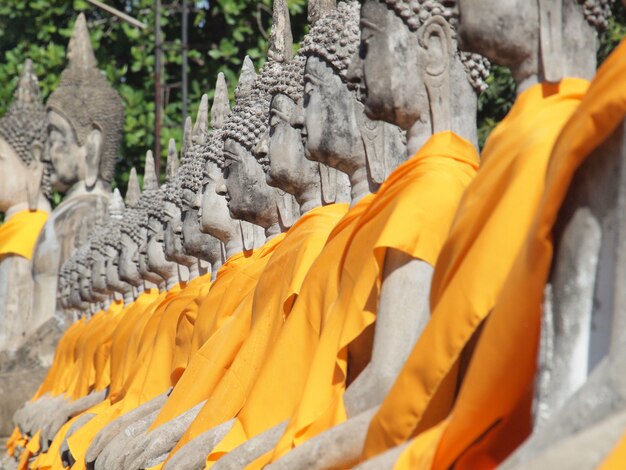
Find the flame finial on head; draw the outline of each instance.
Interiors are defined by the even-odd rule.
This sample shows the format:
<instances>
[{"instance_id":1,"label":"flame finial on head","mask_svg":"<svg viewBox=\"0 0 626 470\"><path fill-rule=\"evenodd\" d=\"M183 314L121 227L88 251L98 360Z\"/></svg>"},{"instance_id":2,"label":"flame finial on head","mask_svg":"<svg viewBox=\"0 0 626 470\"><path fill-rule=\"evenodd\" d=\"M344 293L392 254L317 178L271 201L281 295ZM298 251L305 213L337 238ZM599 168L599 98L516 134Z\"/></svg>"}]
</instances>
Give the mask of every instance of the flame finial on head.
<instances>
[{"instance_id":1,"label":"flame finial on head","mask_svg":"<svg viewBox=\"0 0 626 470\"><path fill-rule=\"evenodd\" d=\"M141 191L136 170L134 166L130 172L128 185L125 200L126 205L129 207L136 207L139 201L141 195Z\"/></svg>"},{"instance_id":2,"label":"flame finial on head","mask_svg":"<svg viewBox=\"0 0 626 470\"><path fill-rule=\"evenodd\" d=\"M226 119L231 112L227 86L224 75L221 71L217 78L213 103L211 110L211 129L219 129L223 127Z\"/></svg>"},{"instance_id":3,"label":"flame finial on head","mask_svg":"<svg viewBox=\"0 0 626 470\"><path fill-rule=\"evenodd\" d=\"M157 190L159 187L158 179L156 173L155 164L153 154L151 150L148 150L146 154L144 176L144 185L143 189L145 193L146 190Z\"/></svg>"}]
</instances>

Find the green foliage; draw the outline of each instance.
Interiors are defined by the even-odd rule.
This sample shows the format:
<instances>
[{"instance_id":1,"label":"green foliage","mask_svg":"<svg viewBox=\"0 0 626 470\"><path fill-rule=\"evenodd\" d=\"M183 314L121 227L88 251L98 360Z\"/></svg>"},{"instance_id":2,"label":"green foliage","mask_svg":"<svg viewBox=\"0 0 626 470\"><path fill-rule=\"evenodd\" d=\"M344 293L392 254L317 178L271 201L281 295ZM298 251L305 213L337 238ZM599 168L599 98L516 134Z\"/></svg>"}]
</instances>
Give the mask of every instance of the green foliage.
<instances>
[{"instance_id":1,"label":"green foliage","mask_svg":"<svg viewBox=\"0 0 626 470\"><path fill-rule=\"evenodd\" d=\"M481 148L489 134L510 109L515 98L515 87L513 79L509 70L503 67L493 66L491 75L488 80L489 88L479 99L478 112L478 127L479 141ZM600 65L617 45L626 35L626 11L621 1L616 1L612 7L613 13L606 31L600 35L598 43L598 65Z\"/></svg>"},{"instance_id":2,"label":"green foliage","mask_svg":"<svg viewBox=\"0 0 626 470\"><path fill-rule=\"evenodd\" d=\"M125 12L148 25L145 30L137 29L94 7L85 0L13 0L0 2L0 94L0 116L6 111L22 65L27 56L34 60L45 99L56 86L65 63L65 52L75 17L80 10L86 13L91 33L91 38L100 66L124 99L126 115L124 139L115 180L124 192L131 166L142 167L146 150L154 147L154 68L154 0L107 0L107 4ZM212 99L214 83L218 72L224 72L232 95L244 56L248 53L258 67L262 65L267 51L272 0L189 0L189 113L194 116L202 94L207 92ZM164 68L163 81L165 85L163 123L161 138L161 158L165 158L168 140L172 136L180 144L182 129L181 63L181 0L163 0L162 23ZM510 109L515 97L514 81L506 68L494 67L489 82L490 88L479 100L479 137L481 146L491 131ZM615 3L613 17L606 32L602 35L598 52L599 63L605 58L626 33L626 13L620 1ZM301 40L306 28L306 0L289 0L295 41Z\"/></svg>"},{"instance_id":3,"label":"green foliage","mask_svg":"<svg viewBox=\"0 0 626 470\"><path fill-rule=\"evenodd\" d=\"M89 4L86 0L0 0L0 84L0 116L6 112L24 60L29 57L34 61L44 99L55 89L66 62L65 52L75 18L83 10L87 17L92 41L99 65L124 99L126 118L123 142L115 180L124 192L131 166L142 168L146 149L154 149L155 95L155 81L154 0L106 0L107 4L130 15L147 24L148 28L141 30L129 25ZM264 62L271 19L271 0L254 1L250 0L189 0L188 61L189 87L188 112L194 116L202 94L207 92L212 99L213 89L218 72L224 72L232 96L244 55L248 53L258 67ZM161 139L162 159L166 156L168 139L173 136L180 145L182 132L181 47L181 0L163 0L162 16L164 105ZM306 0L289 0L295 41L304 35L306 20Z\"/></svg>"}]
</instances>

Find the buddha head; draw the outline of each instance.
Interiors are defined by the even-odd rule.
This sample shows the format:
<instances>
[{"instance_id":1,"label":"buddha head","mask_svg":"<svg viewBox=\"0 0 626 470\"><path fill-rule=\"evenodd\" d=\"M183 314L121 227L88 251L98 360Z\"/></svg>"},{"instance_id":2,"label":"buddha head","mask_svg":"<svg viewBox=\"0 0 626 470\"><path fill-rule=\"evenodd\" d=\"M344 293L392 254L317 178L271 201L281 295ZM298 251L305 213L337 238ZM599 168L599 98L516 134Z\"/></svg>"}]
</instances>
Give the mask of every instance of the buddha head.
<instances>
[{"instance_id":1,"label":"buddha head","mask_svg":"<svg viewBox=\"0 0 626 470\"><path fill-rule=\"evenodd\" d=\"M87 242L77 249L76 258L76 268L78 275L78 283L77 287L80 296L83 301L90 304L102 300L102 297L92 290L91 281L92 274L90 258L91 244Z\"/></svg>"},{"instance_id":2,"label":"buddha head","mask_svg":"<svg viewBox=\"0 0 626 470\"><path fill-rule=\"evenodd\" d=\"M197 162L202 168L202 183L198 214L201 231L213 236L225 244L231 241L241 237L240 223L231 217L229 211L226 199L223 194L218 194L217 187L222 177L220 164L223 147L223 127L227 118L231 113L227 87L223 74L219 73L216 85L214 101L211 111L211 123L212 131L206 139L199 143L196 150ZM245 67L242 74L248 72Z\"/></svg>"},{"instance_id":3,"label":"buddha head","mask_svg":"<svg viewBox=\"0 0 626 470\"><path fill-rule=\"evenodd\" d=\"M236 105L226 122L223 135L224 143L221 162L223 184L218 186L217 190L226 197L231 216L257 225L267 230L278 226L281 221L279 206L282 195L266 183L264 172L255 155L255 148L267 129L269 109L269 83L273 74L270 69L281 66L270 58L261 71L259 76L254 78L252 85L248 89L248 83L238 83L236 95ZM255 76L252 64L247 59L246 66L252 68L251 76Z\"/></svg>"},{"instance_id":4,"label":"buddha head","mask_svg":"<svg viewBox=\"0 0 626 470\"><path fill-rule=\"evenodd\" d=\"M162 221L164 229L164 235L163 240L166 259L188 267L192 266L197 260L186 251L183 244L182 213L180 202L183 181L187 177L178 170L178 157L175 143L171 139L168 153L167 176L167 181L163 193L163 200L160 215L154 214Z\"/></svg>"},{"instance_id":5,"label":"buddha head","mask_svg":"<svg viewBox=\"0 0 626 470\"><path fill-rule=\"evenodd\" d=\"M180 193L175 202L182 214L182 238L185 251L190 255L202 260L206 260L212 264L220 264L222 260L222 253L221 242L216 238L202 231L199 215L202 193L202 186L205 164L202 154L209 136L207 130L208 98L205 94L202 99L193 134L193 142L184 149L183 164L179 173L180 181Z\"/></svg>"},{"instance_id":6,"label":"buddha head","mask_svg":"<svg viewBox=\"0 0 626 470\"><path fill-rule=\"evenodd\" d=\"M89 304L82 299L80 287L80 275L78 271L77 260L78 252L76 249L71 257L67 260L65 264L67 267L67 279L70 285L70 289L68 295L68 302L70 307L83 313L87 313L89 306Z\"/></svg>"},{"instance_id":7,"label":"buddha head","mask_svg":"<svg viewBox=\"0 0 626 470\"><path fill-rule=\"evenodd\" d=\"M0 118L0 212L5 212L10 208L21 203L27 203L30 210L37 209L41 195L50 196L49 185L49 171L45 171L45 166L41 160L46 140L47 117L40 96L38 81L34 73L32 61L26 60L13 100L6 115Z\"/></svg>"},{"instance_id":8,"label":"buddha head","mask_svg":"<svg viewBox=\"0 0 626 470\"><path fill-rule=\"evenodd\" d=\"M72 309L70 302L70 296L71 284L69 278L69 272L68 267L65 263L59 272L58 291L58 302L61 308L66 312Z\"/></svg>"},{"instance_id":9,"label":"buddha head","mask_svg":"<svg viewBox=\"0 0 626 470\"><path fill-rule=\"evenodd\" d=\"M366 0L361 10L361 41L359 53L355 58L350 71L351 79L360 85L359 92L368 116L395 124L410 132L423 134L422 139L445 130L453 130L476 143L476 116L477 95L487 87L485 80L489 73L489 63L479 55L458 51L456 40L457 15L453 9L446 6L447 2L438 0L409 2L390 0ZM412 76L411 80L402 79L407 75Z\"/></svg>"},{"instance_id":10,"label":"buddha head","mask_svg":"<svg viewBox=\"0 0 626 470\"><path fill-rule=\"evenodd\" d=\"M110 213L107 223L103 231L103 238L101 246L101 254L105 260L106 283L109 290L122 294L127 294L132 292L132 286L121 279L119 275L119 258L121 231L121 227L124 214L124 205L119 191L116 190L113 196L115 207Z\"/></svg>"},{"instance_id":11,"label":"buddha head","mask_svg":"<svg viewBox=\"0 0 626 470\"><path fill-rule=\"evenodd\" d=\"M138 182L136 169L132 168L130 174L128 187L125 200L126 208L123 214L122 221L120 227L120 241L118 265L120 279L137 288L143 287L144 281L139 270L139 248L140 242L139 231L136 219L136 208L138 204L141 193Z\"/></svg>"},{"instance_id":12,"label":"buddha head","mask_svg":"<svg viewBox=\"0 0 626 470\"><path fill-rule=\"evenodd\" d=\"M107 285L106 270L106 262L104 246L104 234L103 232L107 223L99 224L94 233L94 236L91 241L91 288L93 292L103 295L108 295L110 292Z\"/></svg>"},{"instance_id":13,"label":"buddha head","mask_svg":"<svg viewBox=\"0 0 626 470\"><path fill-rule=\"evenodd\" d=\"M146 156L144 175L144 191L139 196L138 185L133 191L133 198L137 197L136 202L125 211L121 225L122 241L121 256L124 249L124 269L129 270L124 274L135 276L133 265L137 266L139 274L144 281L158 285L162 285L164 279L157 273L152 271L148 266L147 257L148 235L147 222L149 201L159 190L152 153L148 152Z\"/></svg>"},{"instance_id":14,"label":"buddha head","mask_svg":"<svg viewBox=\"0 0 626 470\"><path fill-rule=\"evenodd\" d=\"M459 42L461 49L482 54L494 62L511 68L517 84L536 76L538 81L557 82L565 76L593 77L595 73L596 30L603 30L611 13L610 8L613 0L487 0L457 0L459 24ZM405 2L396 2L401 6Z\"/></svg>"},{"instance_id":15,"label":"buddha head","mask_svg":"<svg viewBox=\"0 0 626 470\"><path fill-rule=\"evenodd\" d=\"M93 231L89 243L90 249L89 256L91 276L90 278L92 291L101 295L109 295L110 291L107 282L107 264L113 261L107 258L105 243L107 239L109 230L119 227L119 222L122 218L124 210L124 203L117 187L109 201L108 215L107 219L97 225Z\"/></svg>"},{"instance_id":16,"label":"buddha head","mask_svg":"<svg viewBox=\"0 0 626 470\"><path fill-rule=\"evenodd\" d=\"M83 180L86 191L93 190L98 182L108 188L113 178L117 154L121 141L124 122L124 114L122 100L118 93L111 87L103 73L97 68L97 64L90 41L85 16L81 13L77 18L68 47L68 65L62 73L58 87L47 100L49 146L47 156L54 169L53 186L60 191L64 191Z\"/></svg>"},{"instance_id":17,"label":"buddha head","mask_svg":"<svg viewBox=\"0 0 626 470\"><path fill-rule=\"evenodd\" d=\"M182 244L178 243L174 246L165 247L165 233L168 222L172 230L180 231L179 227L172 227L173 223L171 217L165 210L165 188L160 188L153 190L144 189L140 202L140 206L145 204L146 217L143 220L143 226L146 230L147 241L146 248L146 260L148 269L157 274L165 281L172 279L178 272L177 262L168 260L166 256L166 249L177 257L182 257ZM175 232L177 242L180 242L180 234ZM179 221L175 222L180 225ZM172 242L171 238L168 243Z\"/></svg>"},{"instance_id":18,"label":"buddha head","mask_svg":"<svg viewBox=\"0 0 626 470\"><path fill-rule=\"evenodd\" d=\"M201 153L204 161L202 187L202 200L198 216L202 231L215 237L224 243L228 242L241 236L240 223L230 216L227 201L224 195L218 193L217 188L221 181L222 177L220 165L221 155L223 147L222 130L217 128L211 134Z\"/></svg>"},{"instance_id":19,"label":"buddha head","mask_svg":"<svg viewBox=\"0 0 626 470\"><path fill-rule=\"evenodd\" d=\"M360 34L359 29L359 4L354 1L341 3L321 17L313 26L303 41L300 53L306 58L304 81L304 127L307 143L307 157L335 168L349 175L353 175L366 169L370 190L374 190L398 164L406 158L403 136L397 127L371 120L365 115L363 106L357 99L358 86L349 80L349 67L358 50Z\"/></svg>"}]
</instances>

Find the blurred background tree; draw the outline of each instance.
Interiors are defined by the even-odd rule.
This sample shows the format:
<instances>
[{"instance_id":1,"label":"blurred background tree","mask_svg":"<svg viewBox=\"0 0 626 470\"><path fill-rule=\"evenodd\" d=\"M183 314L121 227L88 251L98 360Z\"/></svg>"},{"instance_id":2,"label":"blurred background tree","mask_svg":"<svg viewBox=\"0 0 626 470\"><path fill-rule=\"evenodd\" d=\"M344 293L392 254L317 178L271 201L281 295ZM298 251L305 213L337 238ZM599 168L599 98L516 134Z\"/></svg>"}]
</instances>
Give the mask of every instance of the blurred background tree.
<instances>
[{"instance_id":1,"label":"blurred background tree","mask_svg":"<svg viewBox=\"0 0 626 470\"><path fill-rule=\"evenodd\" d=\"M45 99L55 87L65 64L65 50L76 15L81 11L86 12L92 41L100 67L119 91L125 102L126 118L124 140L116 175L116 183L124 193L131 166L142 167L146 150L154 148L154 0L105 0L107 4L132 16L148 25L145 31L135 28L89 4L86 0L0 0L0 115L5 113L24 61L28 56L34 61ZM189 0L189 89L188 112L194 117L202 93L208 93L211 99L217 72L224 72L232 95L244 56L248 54L259 68L265 60L271 17L272 0ZM163 78L163 124L161 138L162 157L164 158L169 138L173 136L180 145L182 128L181 63L181 0L162 0L163 8L161 15L164 69ZM508 71L501 67L493 67L488 90L480 99L478 121L481 146L493 128L509 110L514 100L514 84ZM602 35L598 55L600 63L626 34L626 14L621 2L615 2L613 17L606 32ZM289 0L295 42L300 41L306 30L306 0Z\"/></svg>"},{"instance_id":2,"label":"blurred background tree","mask_svg":"<svg viewBox=\"0 0 626 470\"><path fill-rule=\"evenodd\" d=\"M155 81L154 0L104 0L107 4L149 25L143 30L133 27L91 5L85 0L0 0L0 115L4 114L11 100L24 60L29 57L34 61L44 100L55 88L66 62L65 53L77 12L85 12L98 64L124 99L126 119L123 142L115 180L124 193L132 166L142 168L146 150L154 148L154 128L155 112L154 99ZM211 99L218 72L224 72L232 96L242 62L247 53L258 67L265 61L273 0L188 0L189 9L188 48L188 113L194 118L202 93L208 93ZM180 146L182 130L181 50L182 0L162 0L161 23L163 46L163 113L161 139L162 158L166 156L167 143L172 136ZM300 40L305 33L307 0L288 0L295 40Z\"/></svg>"}]
</instances>

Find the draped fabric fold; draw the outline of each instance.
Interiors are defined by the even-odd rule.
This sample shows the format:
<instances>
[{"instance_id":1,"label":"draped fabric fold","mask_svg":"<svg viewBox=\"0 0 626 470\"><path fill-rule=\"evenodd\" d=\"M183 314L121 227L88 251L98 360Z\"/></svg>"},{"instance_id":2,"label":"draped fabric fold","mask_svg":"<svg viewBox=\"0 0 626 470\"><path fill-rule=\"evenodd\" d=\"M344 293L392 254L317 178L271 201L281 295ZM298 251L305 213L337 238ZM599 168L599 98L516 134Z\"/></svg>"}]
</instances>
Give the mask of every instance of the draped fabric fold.
<instances>
[{"instance_id":1,"label":"draped fabric fold","mask_svg":"<svg viewBox=\"0 0 626 470\"><path fill-rule=\"evenodd\" d=\"M493 308L529 230L543 191L547 166L554 143L567 120L575 111L588 87L588 81L567 77L558 84L538 84L520 94L510 112L491 134L483 150L480 170L463 197L447 240L436 265L431 292L431 317L387 397L370 423L363 457L368 458L401 444L446 418L452 406L457 385L459 360L465 347Z\"/></svg>"},{"instance_id":2,"label":"draped fabric fold","mask_svg":"<svg viewBox=\"0 0 626 470\"><path fill-rule=\"evenodd\" d=\"M30 260L32 259L34 247L39 235L49 216L47 212L39 210L34 211L24 210L14 214L0 226L0 260L3 256L10 255L17 255Z\"/></svg>"},{"instance_id":3,"label":"draped fabric fold","mask_svg":"<svg viewBox=\"0 0 626 470\"><path fill-rule=\"evenodd\" d=\"M346 417L343 400L348 378L348 347L363 334L374 335L367 328L376 321L386 253L389 248L401 251L413 258L434 265L447 236L461 197L475 175L479 164L479 157L473 145L451 132L442 132L432 136L413 157L398 167L387 179L357 222L348 242L340 267L338 295L328 314L299 405L274 452L273 460L278 459L292 448L322 432L344 421ZM353 351L350 356L351 365L369 363L371 357L356 357L357 352Z\"/></svg>"}]
</instances>

